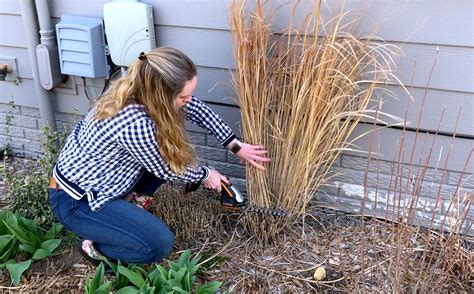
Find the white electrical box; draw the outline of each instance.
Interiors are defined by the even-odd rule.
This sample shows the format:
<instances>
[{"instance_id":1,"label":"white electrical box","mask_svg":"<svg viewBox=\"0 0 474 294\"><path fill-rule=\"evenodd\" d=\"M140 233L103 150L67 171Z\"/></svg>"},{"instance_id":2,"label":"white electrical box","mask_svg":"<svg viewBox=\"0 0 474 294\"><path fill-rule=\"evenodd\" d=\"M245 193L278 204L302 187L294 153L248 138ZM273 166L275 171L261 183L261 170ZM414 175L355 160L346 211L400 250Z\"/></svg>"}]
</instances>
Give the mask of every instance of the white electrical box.
<instances>
[{"instance_id":1,"label":"white electrical box","mask_svg":"<svg viewBox=\"0 0 474 294\"><path fill-rule=\"evenodd\" d=\"M151 5L143 3L130 1L126 2L117 1L104 4L104 23L106 36L111 58L113 63L119 66L123 66L127 67L137 59L140 52L146 52L156 47L152 7Z\"/></svg>"},{"instance_id":2,"label":"white electrical box","mask_svg":"<svg viewBox=\"0 0 474 294\"><path fill-rule=\"evenodd\" d=\"M76 16L62 16L60 21L56 26L61 73L71 75L93 78L103 77L108 78L109 74L109 67L107 61L107 51L103 29L102 19Z\"/></svg>"}]
</instances>

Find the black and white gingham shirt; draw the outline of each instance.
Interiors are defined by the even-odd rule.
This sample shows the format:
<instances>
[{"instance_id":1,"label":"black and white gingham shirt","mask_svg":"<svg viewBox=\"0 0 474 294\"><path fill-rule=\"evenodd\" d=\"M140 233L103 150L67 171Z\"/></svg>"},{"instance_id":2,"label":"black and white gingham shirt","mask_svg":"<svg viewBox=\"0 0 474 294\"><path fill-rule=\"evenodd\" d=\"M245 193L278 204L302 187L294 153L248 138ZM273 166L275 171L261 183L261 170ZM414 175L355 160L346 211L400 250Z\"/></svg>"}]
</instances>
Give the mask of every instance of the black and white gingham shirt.
<instances>
[{"instance_id":1,"label":"black and white gingham shirt","mask_svg":"<svg viewBox=\"0 0 474 294\"><path fill-rule=\"evenodd\" d=\"M92 109L70 134L53 171L53 176L59 184L72 198L79 199L87 195L92 211L98 211L108 202L126 195L138 180L145 169L159 178L166 180L182 180L186 182L197 182L208 178L209 171L207 167L189 168L181 175L173 173L158 151L159 147L156 140L156 127L150 116L146 113L144 105L132 104L122 109L115 117L99 121L92 118L96 109ZM213 110L201 101L193 97L186 107L186 119L206 129L211 133L226 147L235 137L234 133Z\"/></svg>"}]
</instances>

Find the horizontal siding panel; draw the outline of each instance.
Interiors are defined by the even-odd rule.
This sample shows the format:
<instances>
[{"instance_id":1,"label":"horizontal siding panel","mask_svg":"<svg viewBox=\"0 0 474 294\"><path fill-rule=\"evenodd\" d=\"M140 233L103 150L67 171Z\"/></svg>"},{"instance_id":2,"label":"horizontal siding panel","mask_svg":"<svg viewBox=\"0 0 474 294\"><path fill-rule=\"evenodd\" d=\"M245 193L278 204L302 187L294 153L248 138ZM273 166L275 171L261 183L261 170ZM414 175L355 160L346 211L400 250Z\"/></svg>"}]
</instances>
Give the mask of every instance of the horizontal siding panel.
<instances>
[{"instance_id":1,"label":"horizontal siding panel","mask_svg":"<svg viewBox=\"0 0 474 294\"><path fill-rule=\"evenodd\" d=\"M22 19L20 15L0 15L0 34L1 36L0 45L15 47L26 47L26 40L25 40L23 24Z\"/></svg>"},{"instance_id":2,"label":"horizontal siding panel","mask_svg":"<svg viewBox=\"0 0 474 294\"><path fill-rule=\"evenodd\" d=\"M410 85L414 69L416 70L415 74L414 85L420 87L424 87L427 83L431 68L435 65L429 86L431 88L474 93L474 48L439 46L439 50L437 58L437 47L432 45L411 44L407 44L402 47L404 55L395 59L397 67L394 70L394 74L406 85Z\"/></svg>"},{"instance_id":3,"label":"horizontal siding panel","mask_svg":"<svg viewBox=\"0 0 474 294\"><path fill-rule=\"evenodd\" d=\"M173 0L145 0L140 2L151 4L153 7L154 23L158 25L166 25L192 27L196 27L229 30L228 17L228 13L231 1L229 0L183 0L179 1ZM113 2L110 0L87 1L87 5L80 1L74 0L50 0L50 6L51 16L58 17L69 14L92 17L103 17L103 5L108 2Z\"/></svg>"},{"instance_id":4,"label":"horizontal siding panel","mask_svg":"<svg viewBox=\"0 0 474 294\"><path fill-rule=\"evenodd\" d=\"M21 78L25 78L32 79L33 77L32 71L31 67L27 48L19 47L15 47L1 46L0 44L0 56L6 56L15 57L17 66L18 76Z\"/></svg>"},{"instance_id":5,"label":"horizontal siding panel","mask_svg":"<svg viewBox=\"0 0 474 294\"><path fill-rule=\"evenodd\" d=\"M20 1L18 0L1 0L0 5L0 14L15 14L19 15L21 14L20 7Z\"/></svg>"},{"instance_id":6,"label":"horizontal siding panel","mask_svg":"<svg viewBox=\"0 0 474 294\"><path fill-rule=\"evenodd\" d=\"M373 125L364 125L362 124L357 126L350 138L352 140L363 134L367 134L353 143L366 153L369 149L370 137L369 131L374 133L371 152L373 153L371 158L377 158L375 152L379 153L378 159L393 161L398 161L397 155L400 147L399 146L402 136L402 130L387 128L380 129L380 132L374 132ZM447 168L449 170L462 171L465 165L474 143L473 139L456 138L450 152ZM439 170L444 167L445 162L451 143L451 137L447 136L438 136L435 141L433 148L430 162L428 164L429 167L438 167ZM414 164L418 164L419 159L422 158L423 164L429 153L429 149L435 137L434 135L429 134L423 151L422 149L426 134L419 133L414 154ZM409 163L413 145L415 142L415 132L407 131L405 135L405 153L402 162ZM362 156L367 157L367 154L348 150L345 154ZM472 157L469 166L466 172L470 173L474 173L474 161ZM379 141L377 133L380 133L380 139ZM380 140L380 148L377 147Z\"/></svg>"},{"instance_id":7,"label":"horizontal siding panel","mask_svg":"<svg viewBox=\"0 0 474 294\"><path fill-rule=\"evenodd\" d=\"M84 94L84 85L77 85L77 90L80 95L76 95L65 93L61 93L53 92L53 100L56 111L67 113L74 113L79 115L83 115L89 111L91 103ZM88 88L89 97L96 97Z\"/></svg>"},{"instance_id":8,"label":"horizontal siding panel","mask_svg":"<svg viewBox=\"0 0 474 294\"><path fill-rule=\"evenodd\" d=\"M437 130L443 109L445 109L444 115L440 127L440 132L450 133L454 133L456 119L459 111L462 111L457 129L457 133L460 135L474 136L474 117L472 114L474 107L474 93L466 93L435 90L430 89L426 95L423 111L419 128L426 130ZM405 110L409 102L409 96L401 86L387 86L386 89L392 92L399 99L397 100L387 95L383 98L383 102L381 111L387 113L403 118L405 117ZM408 127L417 128L418 118L420 114L421 106L425 93L425 89L421 88L413 88L411 94L414 99L410 104L407 114ZM376 109L376 99L379 97L375 97L369 108Z\"/></svg>"},{"instance_id":9,"label":"horizontal siding panel","mask_svg":"<svg viewBox=\"0 0 474 294\"><path fill-rule=\"evenodd\" d=\"M235 69L235 64L233 56L230 32L190 28L156 26L157 42L159 46L170 46L178 48L190 56L197 65L209 67L215 67L227 69ZM431 79L429 87L435 89L449 90L465 92L474 92L474 48L440 46L437 62ZM432 66L436 58L436 46L417 44L407 44L402 46L403 56L395 57L396 67L394 72L406 86L411 84L413 68L417 68L413 86L422 88L426 85Z\"/></svg>"},{"instance_id":10,"label":"horizontal siding panel","mask_svg":"<svg viewBox=\"0 0 474 294\"><path fill-rule=\"evenodd\" d=\"M0 96L0 103L7 103L12 100L14 101L15 105L19 105L38 108L38 104L36 98L34 82L32 79L21 79L21 82L19 86L14 85L14 83L10 82L0 82L0 93L2 93Z\"/></svg>"},{"instance_id":11,"label":"horizontal siding panel","mask_svg":"<svg viewBox=\"0 0 474 294\"><path fill-rule=\"evenodd\" d=\"M38 108L39 106L36 95L34 81L31 79L22 79L20 86L16 86L12 83L0 83L0 91L3 95L0 95L0 103L7 103L11 100L13 100L15 104L34 108ZM61 112L83 114L87 112L89 108L89 102L84 94L84 87L79 85L78 86L79 95L69 94L65 93L51 92L53 102L56 110Z\"/></svg>"},{"instance_id":12,"label":"horizontal siding panel","mask_svg":"<svg viewBox=\"0 0 474 294\"><path fill-rule=\"evenodd\" d=\"M237 105L236 101L234 99L235 95L230 82L230 71L224 69L200 67L197 67L198 73L198 83L194 95L200 99L209 102L213 102L222 104ZM86 78L86 83L88 87L88 92L91 97L95 97L100 95L104 86L105 80L101 78L92 79L90 78ZM76 77L75 82L77 86L83 86L84 84L81 77ZM85 99L84 92L79 92L79 95L83 95Z\"/></svg>"},{"instance_id":13,"label":"horizontal siding panel","mask_svg":"<svg viewBox=\"0 0 474 294\"><path fill-rule=\"evenodd\" d=\"M348 0L344 12L350 11L343 24L358 18L362 20L355 26L362 35L375 35L387 41L466 46L474 47L474 28L472 24L472 15L473 3L469 0L463 0L454 2L441 0L427 1L408 0L404 1L396 0ZM278 30L287 29L292 11L291 6L280 9L275 15L274 29ZM295 25L301 22L311 10L313 0L302 0L296 11ZM322 18L325 23L341 11L340 5L327 4L325 0L322 9ZM275 7L288 2L284 0L278 0L270 2ZM463 34L458 33L462 27Z\"/></svg>"},{"instance_id":14,"label":"horizontal siding panel","mask_svg":"<svg viewBox=\"0 0 474 294\"><path fill-rule=\"evenodd\" d=\"M409 0L405 1L393 0L347 0L347 10L364 11L363 16L362 30L371 33L376 27L381 38L392 41L467 46L474 46L474 29L472 25L472 11L473 3L469 0L446 1L440 0ZM207 28L229 30L228 17L231 0L146 0L141 2L153 4L155 24L160 25ZM53 16L58 17L65 14L71 14L95 17L103 17L103 4L111 1L89 1L85 6L82 1L70 0L52 0L50 9ZM286 27L291 13L291 5L286 5L276 15L275 29L281 29ZM313 0L303 0L297 10L295 23L303 19L310 10ZM327 20L334 15L329 11L327 3L323 7L323 12ZM281 0L275 0L270 3L274 8L291 1ZM340 11L332 4L329 8L333 11ZM459 28L463 28L463 34L458 34Z\"/></svg>"},{"instance_id":15,"label":"horizontal siding panel","mask_svg":"<svg viewBox=\"0 0 474 294\"><path fill-rule=\"evenodd\" d=\"M210 67L226 68L235 68L232 53L232 48L230 32L224 31L202 29L161 26L156 26L155 29L157 46L168 46L177 48L181 50L185 53L198 65Z\"/></svg>"},{"instance_id":16,"label":"horizontal siding panel","mask_svg":"<svg viewBox=\"0 0 474 294\"><path fill-rule=\"evenodd\" d=\"M233 105L237 105L235 92L231 83L231 70L221 69L215 68L199 67L198 65L198 84L195 93L196 96L206 101L208 101Z\"/></svg>"}]
</instances>

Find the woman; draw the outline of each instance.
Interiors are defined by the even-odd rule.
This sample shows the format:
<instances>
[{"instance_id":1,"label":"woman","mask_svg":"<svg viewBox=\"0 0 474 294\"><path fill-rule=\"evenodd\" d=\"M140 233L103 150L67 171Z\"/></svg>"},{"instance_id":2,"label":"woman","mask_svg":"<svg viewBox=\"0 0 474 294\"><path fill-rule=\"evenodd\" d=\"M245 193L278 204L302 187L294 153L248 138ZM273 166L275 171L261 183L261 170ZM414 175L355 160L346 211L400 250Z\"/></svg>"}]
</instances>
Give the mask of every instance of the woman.
<instances>
[{"instance_id":1,"label":"woman","mask_svg":"<svg viewBox=\"0 0 474 294\"><path fill-rule=\"evenodd\" d=\"M108 93L99 99L94 107L74 129L59 156L50 185L50 201L53 212L64 226L84 239L80 245L89 258L99 259L103 256L131 263L151 263L162 259L171 252L174 242L174 235L159 218L123 199L132 191L151 196L159 185L167 181L179 180L191 183L202 182L205 188L220 191L220 182L228 180L216 170L197 165L194 151L187 139L185 128L185 119L206 129L232 153L259 169L264 169L262 163L269 161L264 146L246 144L238 141L234 133L213 110L192 95L197 85L196 67L186 55L176 49L162 47L140 55L136 62L130 66L128 75L115 82Z\"/></svg>"}]
</instances>

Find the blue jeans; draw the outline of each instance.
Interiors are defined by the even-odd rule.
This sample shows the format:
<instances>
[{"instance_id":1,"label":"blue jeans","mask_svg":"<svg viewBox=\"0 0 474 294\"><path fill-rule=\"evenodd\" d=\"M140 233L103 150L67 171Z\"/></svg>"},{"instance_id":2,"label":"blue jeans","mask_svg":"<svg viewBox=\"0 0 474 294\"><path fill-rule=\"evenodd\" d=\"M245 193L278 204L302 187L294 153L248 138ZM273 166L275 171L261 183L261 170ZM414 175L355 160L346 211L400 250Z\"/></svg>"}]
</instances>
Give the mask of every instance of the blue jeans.
<instances>
[{"instance_id":1,"label":"blue jeans","mask_svg":"<svg viewBox=\"0 0 474 294\"><path fill-rule=\"evenodd\" d=\"M92 240L95 248L108 257L127 262L143 264L158 261L169 255L174 245L174 236L166 224L154 215L147 211L134 205L123 199L117 199L110 202L97 212L91 212L86 196L79 200L74 199L61 189L50 189L50 202L53 213L65 227L82 238ZM145 172L132 190L150 196L164 181L147 172Z\"/></svg>"}]
</instances>

